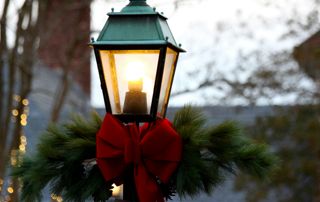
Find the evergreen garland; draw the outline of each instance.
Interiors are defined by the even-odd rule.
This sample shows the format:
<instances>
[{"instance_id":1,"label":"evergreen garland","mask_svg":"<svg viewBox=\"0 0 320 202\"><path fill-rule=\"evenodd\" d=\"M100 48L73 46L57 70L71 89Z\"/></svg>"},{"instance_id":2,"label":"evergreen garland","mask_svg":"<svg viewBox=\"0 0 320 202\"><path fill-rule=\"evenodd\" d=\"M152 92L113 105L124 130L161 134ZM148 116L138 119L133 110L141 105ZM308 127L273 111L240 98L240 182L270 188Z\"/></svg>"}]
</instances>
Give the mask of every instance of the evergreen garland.
<instances>
[{"instance_id":1,"label":"evergreen garland","mask_svg":"<svg viewBox=\"0 0 320 202\"><path fill-rule=\"evenodd\" d=\"M271 170L275 167L277 160L275 156L268 151L266 145L254 143L243 135L236 123L226 122L216 126L207 126L206 119L202 113L197 109L187 106L177 112L174 118L173 125L182 138L183 142L183 154L181 162L177 170L168 186L161 186L168 199L176 191L180 197L195 196L202 192L210 194L216 186L222 182L227 173L236 174L238 169L251 175L261 178L266 178ZM42 189L49 184L52 193L63 197L64 201L84 201L92 197L96 201L106 201L112 194L112 182L105 182L97 166L90 164L90 159L94 159L96 150L95 137L103 120L94 112L89 122L78 116L74 116L71 122L63 125L51 125L41 137L36 154L30 157L25 156L21 164L13 169L12 175L21 179L22 183L22 200L28 202L40 201Z\"/></svg>"},{"instance_id":2,"label":"evergreen garland","mask_svg":"<svg viewBox=\"0 0 320 202\"><path fill-rule=\"evenodd\" d=\"M106 183L97 166L94 166L86 173L83 164L85 160L95 158L96 149L95 146L95 139L96 133L99 129L102 122L101 118L97 114L93 114L90 121L85 121L81 116L73 116L71 123L60 125L51 125L41 137L37 149L37 153L31 157L24 157L23 161L20 166L13 168L13 176L19 177L22 182L22 201L30 202L41 201L41 192L44 187L49 184L51 192L56 195L62 195L65 201L84 201L92 196L95 201L106 201L111 195L112 183Z\"/></svg>"}]
</instances>

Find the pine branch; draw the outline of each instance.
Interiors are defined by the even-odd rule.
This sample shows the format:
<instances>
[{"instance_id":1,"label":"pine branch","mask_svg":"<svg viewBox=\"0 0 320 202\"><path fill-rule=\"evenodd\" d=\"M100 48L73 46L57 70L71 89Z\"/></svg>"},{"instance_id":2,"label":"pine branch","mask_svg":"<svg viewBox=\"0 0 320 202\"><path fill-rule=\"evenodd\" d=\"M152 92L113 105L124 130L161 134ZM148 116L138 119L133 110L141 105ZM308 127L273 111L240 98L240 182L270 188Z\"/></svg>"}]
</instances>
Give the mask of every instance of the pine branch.
<instances>
[{"instance_id":1,"label":"pine branch","mask_svg":"<svg viewBox=\"0 0 320 202\"><path fill-rule=\"evenodd\" d=\"M101 119L97 114L93 114L90 121L86 121L82 117L74 115L70 123L59 125L51 125L41 137L36 155L32 157L24 157L22 164L18 167L14 167L12 175L21 179L23 185L22 190L22 200L27 202L32 201L41 201L41 191L46 185L50 185L52 193L63 196L64 201L84 201L92 196L95 201L106 201L111 195L111 184L107 184L96 165L90 170L85 172L83 162L87 159L95 158L95 137L96 133L99 129L101 123Z\"/></svg>"},{"instance_id":2,"label":"pine branch","mask_svg":"<svg viewBox=\"0 0 320 202\"><path fill-rule=\"evenodd\" d=\"M210 194L218 184L223 182L226 172L230 174L237 174L238 170L263 179L267 177L275 167L277 163L277 158L269 151L266 145L254 143L242 134L240 127L235 122L225 122L217 126L206 126L205 119L201 112L189 106L187 106L177 112L173 122L174 126L181 136L183 140L183 157L175 177L177 185L177 192L180 197L190 196L193 197L202 192Z\"/></svg>"}]
</instances>

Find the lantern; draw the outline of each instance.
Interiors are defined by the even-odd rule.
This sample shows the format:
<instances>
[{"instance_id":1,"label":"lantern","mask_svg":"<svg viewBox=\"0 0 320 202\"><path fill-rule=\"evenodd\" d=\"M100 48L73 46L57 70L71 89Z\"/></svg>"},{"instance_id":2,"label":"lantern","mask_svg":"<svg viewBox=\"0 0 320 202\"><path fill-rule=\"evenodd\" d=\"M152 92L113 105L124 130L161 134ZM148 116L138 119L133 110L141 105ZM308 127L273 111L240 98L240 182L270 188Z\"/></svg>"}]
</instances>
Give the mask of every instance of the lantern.
<instances>
[{"instance_id":1,"label":"lantern","mask_svg":"<svg viewBox=\"0 0 320 202\"><path fill-rule=\"evenodd\" d=\"M123 122L149 122L153 121L158 117L164 118L168 104L171 88L178 59L179 53L184 51L177 44L170 30L165 17L154 9L147 5L146 0L130 0L130 3L119 12L113 12L108 13L109 17L104 27L96 41L91 42L96 57L105 104L107 113L111 113Z\"/></svg>"}]
</instances>

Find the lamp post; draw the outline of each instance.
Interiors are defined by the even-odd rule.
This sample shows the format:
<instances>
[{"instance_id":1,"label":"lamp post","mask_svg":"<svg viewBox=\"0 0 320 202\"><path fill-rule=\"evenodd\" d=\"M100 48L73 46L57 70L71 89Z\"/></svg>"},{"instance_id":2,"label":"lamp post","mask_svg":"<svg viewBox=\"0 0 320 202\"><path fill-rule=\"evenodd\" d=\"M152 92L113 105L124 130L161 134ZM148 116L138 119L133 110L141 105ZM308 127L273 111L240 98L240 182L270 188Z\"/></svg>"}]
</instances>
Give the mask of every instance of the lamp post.
<instances>
[{"instance_id":1,"label":"lamp post","mask_svg":"<svg viewBox=\"0 0 320 202\"><path fill-rule=\"evenodd\" d=\"M104 27L96 41L92 39L91 46L93 47L97 63L106 110L106 112L112 114L124 123L134 122L138 124L141 122L150 122L155 121L157 117L164 118L165 116L174 75L179 53L184 51L176 42L166 21L167 18L148 5L145 0L130 0L130 3L119 12L113 12L108 13L109 17ZM128 186L133 186L131 174L131 173L125 179L131 178L124 183L124 199L134 200L132 194L128 192Z\"/></svg>"}]
</instances>

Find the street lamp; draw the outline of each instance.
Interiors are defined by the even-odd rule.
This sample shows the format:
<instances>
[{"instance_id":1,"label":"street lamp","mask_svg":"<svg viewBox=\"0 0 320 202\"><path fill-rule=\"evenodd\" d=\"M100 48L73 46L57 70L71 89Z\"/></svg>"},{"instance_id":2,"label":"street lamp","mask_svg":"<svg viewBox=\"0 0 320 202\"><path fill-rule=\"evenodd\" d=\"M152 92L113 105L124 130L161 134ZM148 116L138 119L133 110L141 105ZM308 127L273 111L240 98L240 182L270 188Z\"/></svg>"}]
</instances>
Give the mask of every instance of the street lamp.
<instances>
[{"instance_id":1,"label":"street lamp","mask_svg":"<svg viewBox=\"0 0 320 202\"><path fill-rule=\"evenodd\" d=\"M97 62L104 99L107 113L110 113L115 116L121 121L126 123L131 122L152 122L158 117L163 118L165 116L174 75L179 53L184 51L175 41L164 16L148 5L145 0L130 0L130 3L119 12L113 12L108 13L109 17L104 27L96 41L92 40L91 44L93 47Z\"/></svg>"},{"instance_id":2,"label":"street lamp","mask_svg":"<svg viewBox=\"0 0 320 202\"><path fill-rule=\"evenodd\" d=\"M111 114L124 123L129 123L150 122L155 121L157 117L164 118L168 104L170 93L178 58L180 52L184 52L176 42L166 21L168 19L148 5L145 0L130 0L130 3L119 12L113 12L108 13L109 17L104 27L96 41L92 40L91 44L95 54L107 113ZM133 176L134 168L132 164L125 173L124 180L124 190L123 194L125 200L138 201Z\"/></svg>"}]
</instances>

